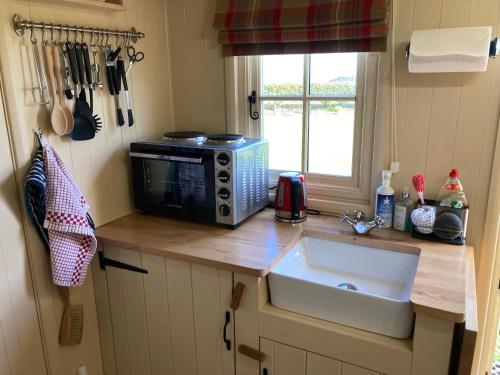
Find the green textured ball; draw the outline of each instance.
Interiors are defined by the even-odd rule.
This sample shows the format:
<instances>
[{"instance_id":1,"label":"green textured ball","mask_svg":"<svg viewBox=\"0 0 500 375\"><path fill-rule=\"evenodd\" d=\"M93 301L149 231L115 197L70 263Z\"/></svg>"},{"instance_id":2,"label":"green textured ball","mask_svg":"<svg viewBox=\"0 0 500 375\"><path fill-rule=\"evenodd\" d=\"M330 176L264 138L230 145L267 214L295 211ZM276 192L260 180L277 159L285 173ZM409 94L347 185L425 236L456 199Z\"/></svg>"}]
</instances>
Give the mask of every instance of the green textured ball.
<instances>
[{"instance_id":1,"label":"green textured ball","mask_svg":"<svg viewBox=\"0 0 500 375\"><path fill-rule=\"evenodd\" d=\"M449 212L443 212L437 216L436 220L434 224L434 234L438 237L442 239L449 240L453 240L461 234L463 229L463 225L462 221L459 216L453 213Z\"/></svg>"}]
</instances>

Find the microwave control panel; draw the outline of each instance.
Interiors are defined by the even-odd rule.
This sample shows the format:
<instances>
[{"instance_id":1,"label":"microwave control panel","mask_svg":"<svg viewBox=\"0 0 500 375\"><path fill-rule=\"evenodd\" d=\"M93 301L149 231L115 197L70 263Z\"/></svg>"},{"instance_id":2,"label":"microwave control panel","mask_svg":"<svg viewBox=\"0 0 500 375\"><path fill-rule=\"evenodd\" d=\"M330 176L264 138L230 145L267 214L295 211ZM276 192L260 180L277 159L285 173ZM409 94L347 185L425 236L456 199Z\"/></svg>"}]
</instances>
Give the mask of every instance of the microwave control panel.
<instances>
[{"instance_id":1,"label":"microwave control panel","mask_svg":"<svg viewBox=\"0 0 500 375\"><path fill-rule=\"evenodd\" d=\"M215 151L214 164L215 162L215 180L216 222L223 224L234 224L235 218L233 203L233 180L234 176L232 176L233 166L233 153L230 151L223 150L225 151Z\"/></svg>"}]
</instances>

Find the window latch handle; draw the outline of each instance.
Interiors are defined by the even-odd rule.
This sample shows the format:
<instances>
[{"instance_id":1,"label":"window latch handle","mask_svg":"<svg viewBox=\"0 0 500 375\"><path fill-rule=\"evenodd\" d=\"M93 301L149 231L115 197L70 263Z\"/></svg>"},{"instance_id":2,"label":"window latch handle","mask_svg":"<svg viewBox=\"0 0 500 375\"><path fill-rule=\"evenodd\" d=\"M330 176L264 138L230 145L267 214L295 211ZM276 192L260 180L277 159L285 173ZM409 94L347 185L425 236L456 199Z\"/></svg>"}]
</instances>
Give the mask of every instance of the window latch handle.
<instances>
[{"instance_id":1,"label":"window latch handle","mask_svg":"<svg viewBox=\"0 0 500 375\"><path fill-rule=\"evenodd\" d=\"M255 120L259 119L259 112L256 110L255 109L252 113L252 107L256 102L256 92L254 89L249 97L248 95L249 107L249 115L251 119Z\"/></svg>"}]
</instances>

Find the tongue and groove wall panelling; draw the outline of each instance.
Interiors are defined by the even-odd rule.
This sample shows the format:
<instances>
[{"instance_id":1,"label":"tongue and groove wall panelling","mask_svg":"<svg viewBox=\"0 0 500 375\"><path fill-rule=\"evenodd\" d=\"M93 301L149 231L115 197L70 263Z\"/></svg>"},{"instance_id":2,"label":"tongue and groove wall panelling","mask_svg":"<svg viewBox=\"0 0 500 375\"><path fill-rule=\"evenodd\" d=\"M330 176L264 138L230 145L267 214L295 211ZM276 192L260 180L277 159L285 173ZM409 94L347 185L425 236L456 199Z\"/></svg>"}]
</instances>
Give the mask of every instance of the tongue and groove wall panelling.
<instances>
[{"instance_id":1,"label":"tongue and groove wall panelling","mask_svg":"<svg viewBox=\"0 0 500 375\"><path fill-rule=\"evenodd\" d=\"M457 127L454 142L453 165L457 166L463 175L462 182L465 188L470 187L468 198L472 208L469 232L476 247L476 274L480 259L480 248L484 225L491 174L496 136L498 129L498 116L500 109L500 76L498 72L498 61L490 59L487 72L477 74L468 81L463 83ZM499 17L500 3L494 0L472 0L468 22L468 26L493 25L492 36L498 36L500 19ZM464 82L466 77L471 73L464 73Z\"/></svg>"},{"instance_id":2,"label":"tongue and groove wall panelling","mask_svg":"<svg viewBox=\"0 0 500 375\"><path fill-rule=\"evenodd\" d=\"M492 0L396 0L393 7L395 11L397 125L400 172L393 176L393 185L398 191L407 185L416 199L411 186L411 175L422 172L426 178L426 197L435 198L443 181L452 167L459 169L471 208L468 232L468 242L476 246L476 267L480 262L482 233L491 172L495 136L497 131L500 100L500 74L497 60L490 59L487 72L469 73L408 74L408 63L404 56L404 49L410 39L412 31L422 29L492 25L494 37L498 34L500 2ZM389 125L390 117L390 71L384 68L390 64L390 54L382 54L381 67L385 73L381 78L378 100L381 107L382 120L378 122L379 141L375 145L375 158L382 157L383 162L374 169L372 187L380 185L380 168L388 166L390 159Z\"/></svg>"},{"instance_id":3,"label":"tongue and groove wall panelling","mask_svg":"<svg viewBox=\"0 0 500 375\"><path fill-rule=\"evenodd\" d=\"M21 221L21 209L19 204L17 187L4 110L1 89L2 85L0 79L0 210L1 214L0 227L0 375L46 375L47 373L32 281L29 269L28 255L24 232Z\"/></svg>"},{"instance_id":4,"label":"tongue and groove wall panelling","mask_svg":"<svg viewBox=\"0 0 500 375\"><path fill-rule=\"evenodd\" d=\"M217 42L217 33L212 28L213 15L215 11L216 1L212 0L189 0L185 1L171 1L167 3L167 16L171 69L175 123L176 130L201 130L209 132L222 132L226 130L224 58L220 46Z\"/></svg>"},{"instance_id":5,"label":"tongue and groove wall panelling","mask_svg":"<svg viewBox=\"0 0 500 375\"><path fill-rule=\"evenodd\" d=\"M166 29L165 18L165 4L162 0L131 1L127 11L114 13L41 1L5 0L0 8L0 58L1 70L5 85L7 110L9 118L19 185L21 187L34 147L32 127L41 127L49 140L73 174L88 200L94 220L101 225L131 212L133 208L130 175L130 164L127 155L129 141L157 137L164 131L173 130ZM46 107L34 105L29 88L32 86L27 58L31 59L31 48L28 31L22 39L14 33L10 22L15 12L28 19L46 22L95 26L95 27L128 29L132 26L146 33L146 37L135 46L145 53L146 59L134 66L128 78L133 104L135 123L134 127L117 127L114 100L109 96L106 82L102 95L98 90L94 96L96 111L103 121L103 128L93 140L85 142L73 142L55 135L50 131L50 115ZM46 256L34 231L28 223L29 244L36 297L40 307L40 316L43 327L43 342L45 346L49 370L52 374L65 374L74 373L78 365L85 364L90 374L103 374L92 280L90 273L84 286L75 289L71 296L73 303L83 303L85 308L83 341L80 346L64 348L59 346L57 340L62 306L59 295L53 286ZM103 58L100 51L99 56L105 82ZM122 91L122 107L126 106ZM121 54L127 62L125 50ZM114 44L114 36L109 41Z\"/></svg>"}]
</instances>

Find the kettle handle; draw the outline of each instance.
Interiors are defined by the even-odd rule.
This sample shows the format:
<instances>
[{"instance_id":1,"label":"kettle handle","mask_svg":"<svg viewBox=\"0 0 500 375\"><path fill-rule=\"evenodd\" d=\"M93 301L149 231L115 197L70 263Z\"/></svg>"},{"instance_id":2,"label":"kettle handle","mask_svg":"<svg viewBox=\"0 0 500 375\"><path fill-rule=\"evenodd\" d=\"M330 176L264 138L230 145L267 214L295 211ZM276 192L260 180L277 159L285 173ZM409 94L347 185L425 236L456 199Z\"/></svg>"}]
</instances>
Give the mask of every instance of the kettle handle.
<instances>
[{"instance_id":1,"label":"kettle handle","mask_svg":"<svg viewBox=\"0 0 500 375\"><path fill-rule=\"evenodd\" d=\"M293 178L291 181L291 219L295 220L300 218L300 211L302 203L303 189L303 185L299 178Z\"/></svg>"}]
</instances>

